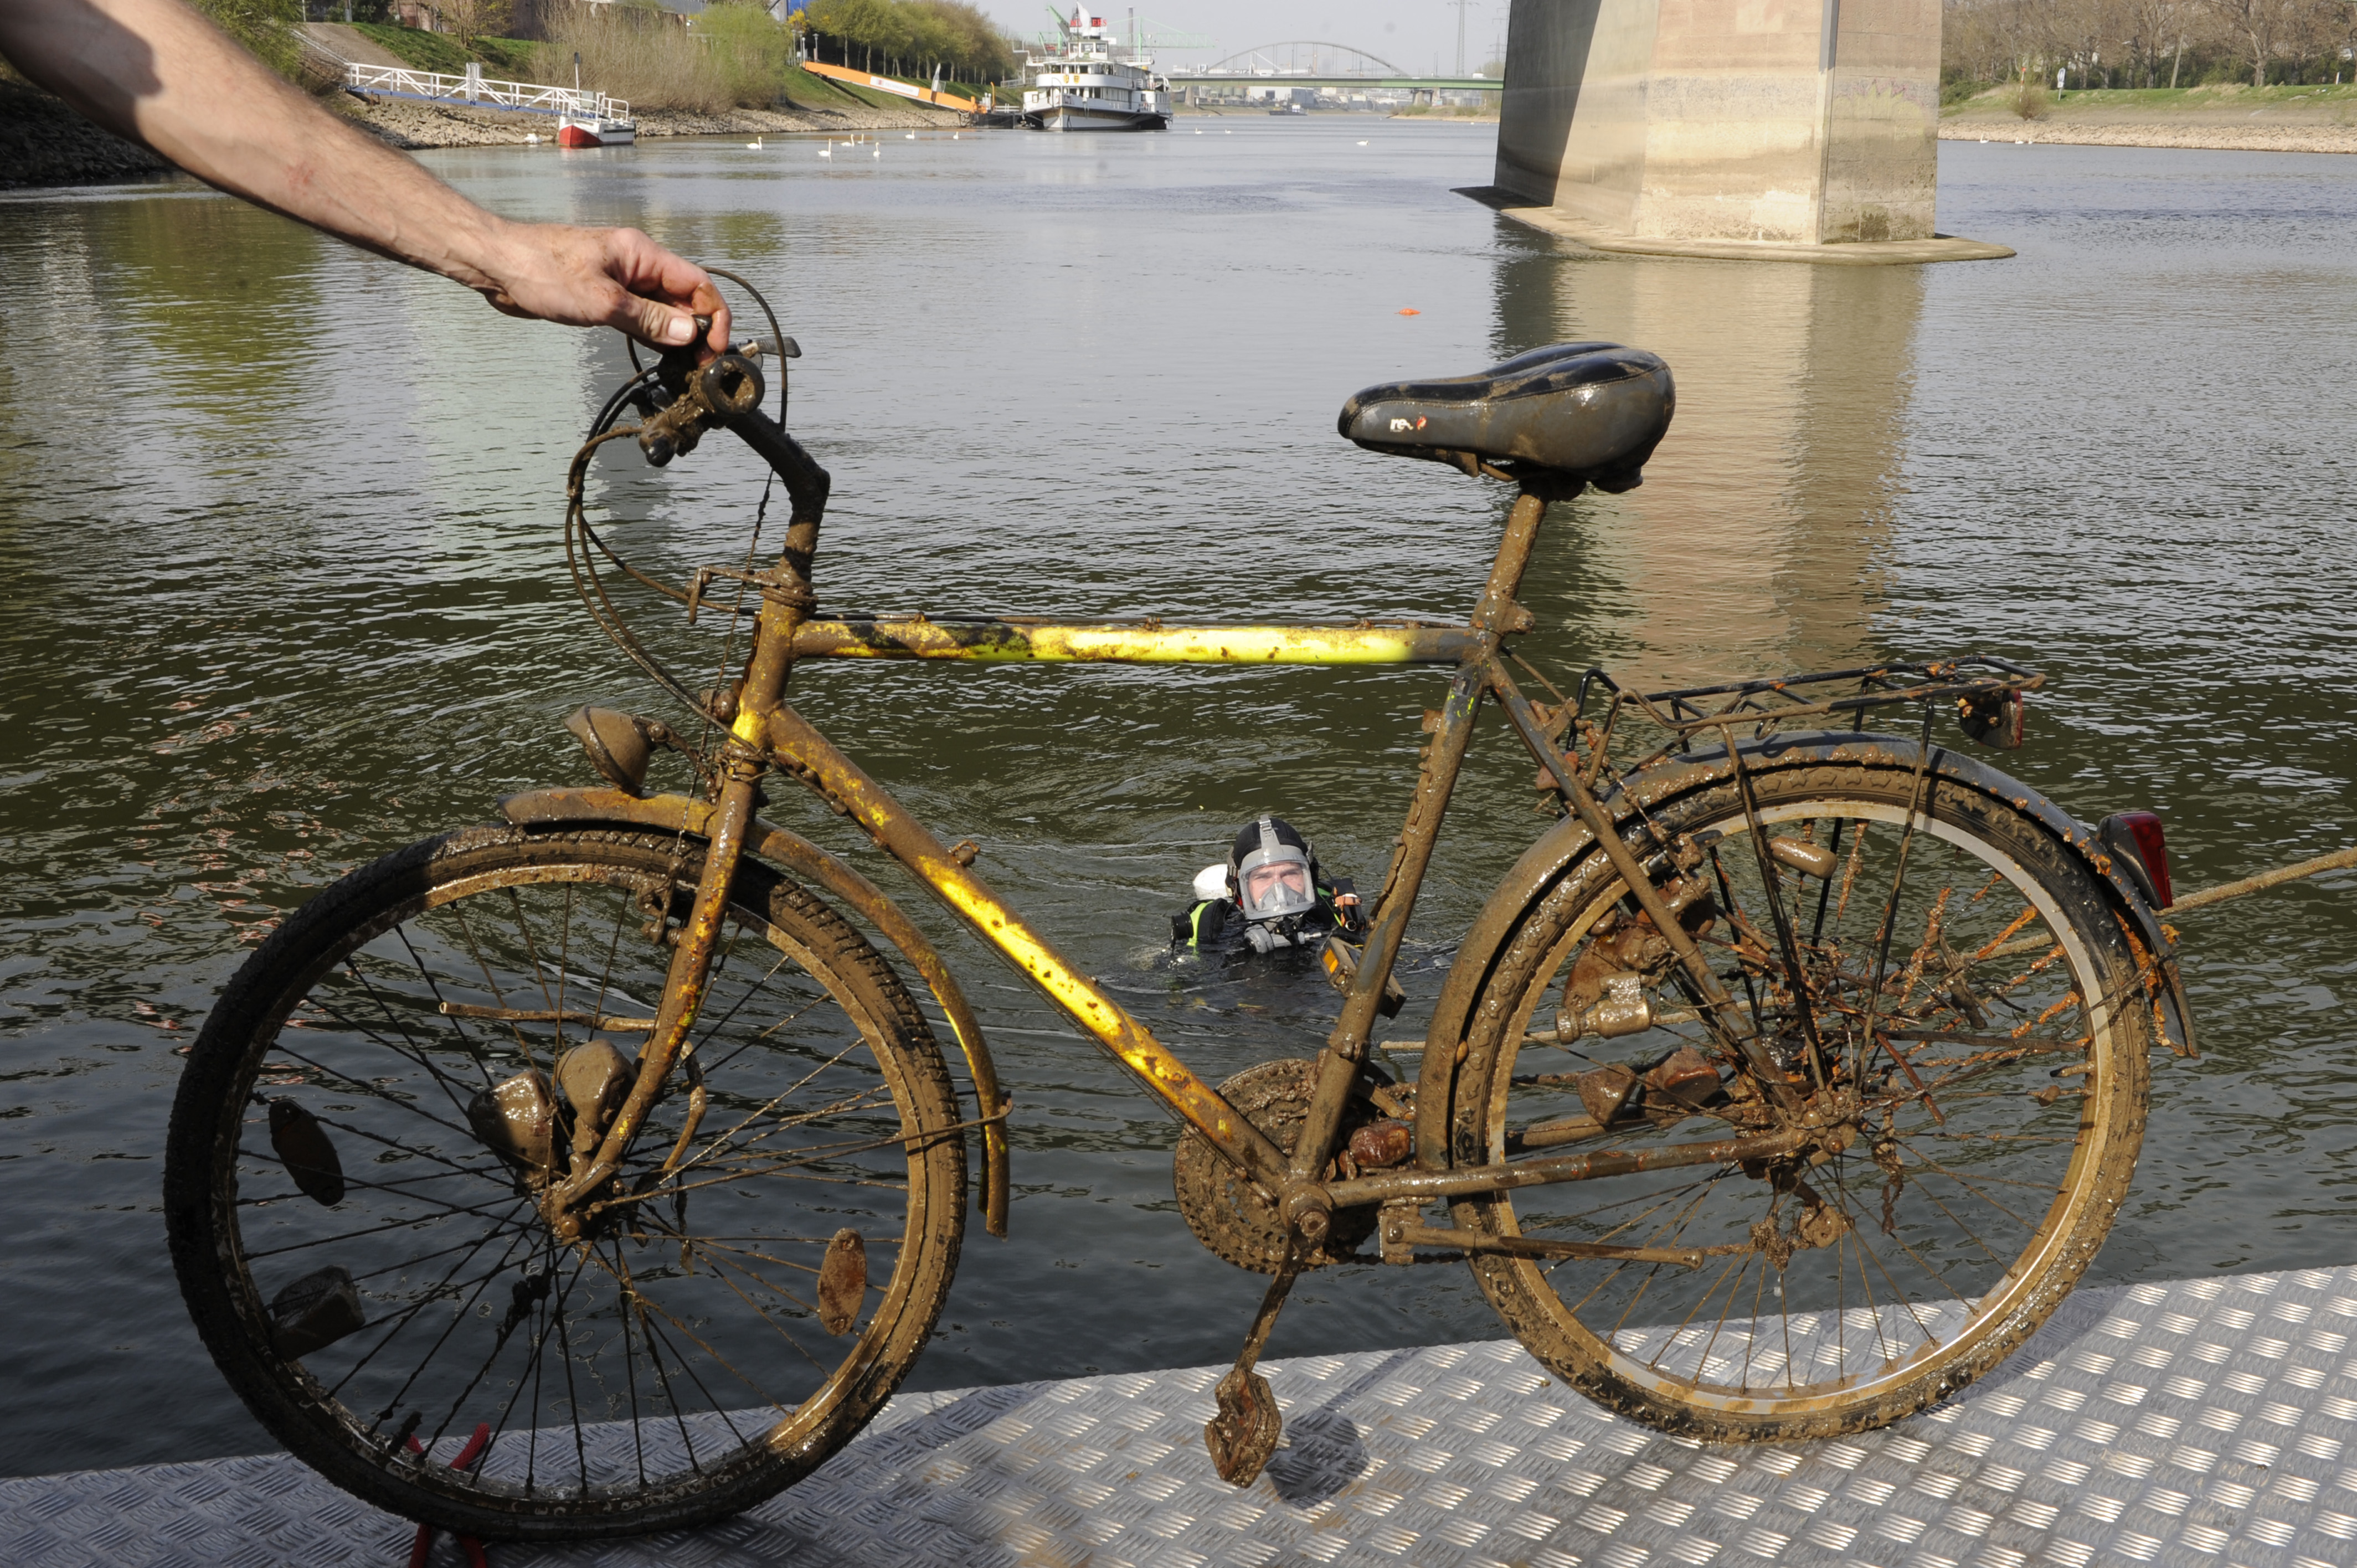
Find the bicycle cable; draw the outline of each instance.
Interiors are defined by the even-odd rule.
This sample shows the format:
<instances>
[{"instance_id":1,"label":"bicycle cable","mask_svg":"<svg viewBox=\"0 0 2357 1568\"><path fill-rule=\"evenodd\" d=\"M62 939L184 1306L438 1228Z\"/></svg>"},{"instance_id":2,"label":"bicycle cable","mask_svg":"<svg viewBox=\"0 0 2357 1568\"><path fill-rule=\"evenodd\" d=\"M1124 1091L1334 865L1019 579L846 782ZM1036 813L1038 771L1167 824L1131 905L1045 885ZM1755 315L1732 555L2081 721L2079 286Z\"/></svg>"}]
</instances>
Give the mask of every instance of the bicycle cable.
<instances>
[{"instance_id":1,"label":"bicycle cable","mask_svg":"<svg viewBox=\"0 0 2357 1568\"><path fill-rule=\"evenodd\" d=\"M603 404L569 467L566 484L565 544L568 571L577 595L602 632L662 690L701 718L708 728L714 718L703 701L631 632L593 557L599 553L631 579L674 601L689 604L695 596L660 581L632 565L608 543L587 516L586 477L589 461L607 442L640 434L642 424L615 425L627 405L644 393L659 367L640 365L634 342L626 339L634 372ZM774 312L758 288L737 274L715 268L706 270L739 286L760 309L770 328L780 371L780 417L781 425L790 404L788 360L783 334ZM729 611L729 632L724 648L721 678L724 686L737 624L743 613L746 587L774 480L774 474L767 476L737 595Z\"/></svg>"}]
</instances>

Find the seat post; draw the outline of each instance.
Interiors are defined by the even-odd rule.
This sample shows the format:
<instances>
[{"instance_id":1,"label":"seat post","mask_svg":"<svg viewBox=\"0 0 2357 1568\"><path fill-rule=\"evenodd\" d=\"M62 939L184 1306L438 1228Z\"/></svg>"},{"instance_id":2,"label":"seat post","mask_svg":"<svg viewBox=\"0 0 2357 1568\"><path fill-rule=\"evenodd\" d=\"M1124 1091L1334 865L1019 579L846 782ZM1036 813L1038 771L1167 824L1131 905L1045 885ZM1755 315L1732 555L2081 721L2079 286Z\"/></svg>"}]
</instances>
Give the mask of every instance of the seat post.
<instances>
[{"instance_id":1,"label":"seat post","mask_svg":"<svg viewBox=\"0 0 2357 1568\"><path fill-rule=\"evenodd\" d=\"M1491 639L1528 628L1529 617L1514 601L1534 546L1548 501L1576 496L1584 486L1581 481L1553 475L1532 475L1525 478L1509 515L1488 582L1471 617L1471 628Z\"/></svg>"}]
</instances>

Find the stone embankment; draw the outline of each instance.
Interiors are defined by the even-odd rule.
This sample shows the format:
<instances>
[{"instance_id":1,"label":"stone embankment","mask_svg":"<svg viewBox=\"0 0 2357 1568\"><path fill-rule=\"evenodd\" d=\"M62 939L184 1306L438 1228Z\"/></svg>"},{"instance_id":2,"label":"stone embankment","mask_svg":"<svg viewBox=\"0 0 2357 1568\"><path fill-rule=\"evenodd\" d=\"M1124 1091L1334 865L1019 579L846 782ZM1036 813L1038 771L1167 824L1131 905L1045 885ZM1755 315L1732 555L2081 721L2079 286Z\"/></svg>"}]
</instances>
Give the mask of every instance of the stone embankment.
<instances>
[{"instance_id":1,"label":"stone embankment","mask_svg":"<svg viewBox=\"0 0 2357 1568\"><path fill-rule=\"evenodd\" d=\"M0 75L0 188L70 185L112 182L165 170L166 163L147 149L114 136L87 123L56 98L27 84Z\"/></svg>"},{"instance_id":2,"label":"stone embankment","mask_svg":"<svg viewBox=\"0 0 2357 1568\"><path fill-rule=\"evenodd\" d=\"M639 119L639 136L737 136L816 130L932 130L965 123L957 115L927 109L729 109L712 114L681 109L631 109L631 118ZM346 99L359 123L397 146L515 146L530 135L550 143L556 134L556 120L544 113L508 113L454 103L421 103L411 99L375 99L364 104Z\"/></svg>"},{"instance_id":3,"label":"stone embankment","mask_svg":"<svg viewBox=\"0 0 2357 1568\"><path fill-rule=\"evenodd\" d=\"M353 27L314 22L302 29L312 58L306 59L309 83L328 102L394 145L407 149L520 145L534 134L546 143L554 138L554 119L546 114L497 111L380 95L362 101L338 90L345 63L399 66L403 62ZM959 115L916 106L877 109L850 102L823 107L797 103L773 110L732 109L713 113L633 106L640 137L927 128L961 124Z\"/></svg>"},{"instance_id":4,"label":"stone embankment","mask_svg":"<svg viewBox=\"0 0 2357 1568\"><path fill-rule=\"evenodd\" d=\"M156 154L91 124L53 96L27 83L0 75L0 188L110 183L165 172L170 166ZM521 145L532 134L553 145L554 121L550 115L492 112L390 98L363 103L339 93L326 102L394 146L409 149ZM959 115L920 108L891 110L850 106L834 109L732 110L718 113L652 110L635 112L641 137L867 131L934 128L962 124Z\"/></svg>"},{"instance_id":5,"label":"stone embankment","mask_svg":"<svg viewBox=\"0 0 2357 1568\"><path fill-rule=\"evenodd\" d=\"M1938 132L1941 140L2305 153L2357 153L2357 127L2286 126L2264 129L2222 126L2122 124L2061 123L2015 120L2006 121L1943 122Z\"/></svg>"},{"instance_id":6,"label":"stone embankment","mask_svg":"<svg viewBox=\"0 0 2357 1568\"><path fill-rule=\"evenodd\" d=\"M640 137L837 132L953 127L963 123L957 114L918 108L902 111L869 108L766 110L737 109L713 113L633 108ZM535 134L544 144L553 141L554 122L550 115L486 110L382 97L364 104L346 99L358 121L393 145L409 149L518 145Z\"/></svg>"},{"instance_id":7,"label":"stone embankment","mask_svg":"<svg viewBox=\"0 0 2357 1568\"><path fill-rule=\"evenodd\" d=\"M2302 153L2357 153L2357 93L2345 87L2253 89L2240 84L2220 84L2175 92L2071 92L2045 98L2036 117L2026 120L2011 111L2011 89L1998 88L1956 105L1943 113L1938 132L1942 140Z\"/></svg>"}]
</instances>

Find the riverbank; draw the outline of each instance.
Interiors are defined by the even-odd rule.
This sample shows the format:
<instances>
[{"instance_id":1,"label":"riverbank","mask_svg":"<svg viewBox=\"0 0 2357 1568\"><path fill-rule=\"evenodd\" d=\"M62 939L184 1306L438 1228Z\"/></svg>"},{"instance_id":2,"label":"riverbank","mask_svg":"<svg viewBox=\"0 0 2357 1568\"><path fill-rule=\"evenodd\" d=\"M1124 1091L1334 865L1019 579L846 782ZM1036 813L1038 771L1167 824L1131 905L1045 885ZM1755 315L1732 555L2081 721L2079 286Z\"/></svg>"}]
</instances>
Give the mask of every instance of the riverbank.
<instances>
[{"instance_id":1,"label":"riverbank","mask_svg":"<svg viewBox=\"0 0 2357 1568\"><path fill-rule=\"evenodd\" d=\"M0 188L72 185L117 181L166 170L167 163L148 149L113 135L83 120L55 97L24 82L0 76Z\"/></svg>"},{"instance_id":2,"label":"riverbank","mask_svg":"<svg viewBox=\"0 0 2357 1568\"><path fill-rule=\"evenodd\" d=\"M167 171L170 166L151 151L89 124L57 98L27 83L0 76L0 189L109 183ZM325 102L390 144L405 150L523 145L530 135L553 143L554 121L545 114L493 111L390 98L362 102L340 94ZM839 107L794 106L777 110L734 109L717 113L661 110L637 111L640 137L934 129L963 124L958 114L919 107L882 108L847 102Z\"/></svg>"},{"instance_id":3,"label":"riverbank","mask_svg":"<svg viewBox=\"0 0 2357 1568\"><path fill-rule=\"evenodd\" d=\"M963 124L962 115L920 108L883 109L856 106L823 109L797 106L787 110L734 109L717 113L633 109L640 138L710 135L949 128ZM455 105L386 98L361 102L349 100L355 119L391 144L408 150L524 144L533 134L545 144L553 139L554 118L545 114L490 111Z\"/></svg>"},{"instance_id":4,"label":"riverbank","mask_svg":"<svg viewBox=\"0 0 2357 1568\"><path fill-rule=\"evenodd\" d=\"M2357 153L2357 86L2270 87L2260 91L2244 84L2221 84L2181 90L2100 90L2046 94L2037 117L2025 119L2014 111L2012 87L1994 88L1943 112L1938 134L1943 140L2281 152Z\"/></svg>"}]
</instances>

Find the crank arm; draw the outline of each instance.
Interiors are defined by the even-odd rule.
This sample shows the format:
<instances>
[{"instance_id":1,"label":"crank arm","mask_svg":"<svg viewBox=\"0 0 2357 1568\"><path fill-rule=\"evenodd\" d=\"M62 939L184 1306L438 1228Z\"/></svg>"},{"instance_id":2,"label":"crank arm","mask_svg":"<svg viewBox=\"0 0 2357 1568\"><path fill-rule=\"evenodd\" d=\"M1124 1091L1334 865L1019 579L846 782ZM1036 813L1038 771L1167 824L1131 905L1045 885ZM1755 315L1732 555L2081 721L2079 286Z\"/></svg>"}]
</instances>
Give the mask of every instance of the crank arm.
<instances>
[{"instance_id":1,"label":"crank arm","mask_svg":"<svg viewBox=\"0 0 2357 1568\"><path fill-rule=\"evenodd\" d=\"M1385 1240L1405 1245L1544 1260L1588 1259L1701 1267L1709 1256L1703 1249L1616 1246L1609 1244L1490 1234L1461 1230L1404 1225L1387 1236Z\"/></svg>"},{"instance_id":2,"label":"crank arm","mask_svg":"<svg viewBox=\"0 0 2357 1568\"><path fill-rule=\"evenodd\" d=\"M1781 1157L1810 1146L1818 1136L1814 1129L1799 1128L1742 1137L1667 1145L1632 1152L1602 1152L1441 1171L1414 1170L1387 1171L1329 1184L1324 1190L1335 1208L1367 1206L1395 1198L1440 1198L1468 1197L1529 1187L1591 1180L1695 1165L1733 1164Z\"/></svg>"}]
</instances>

